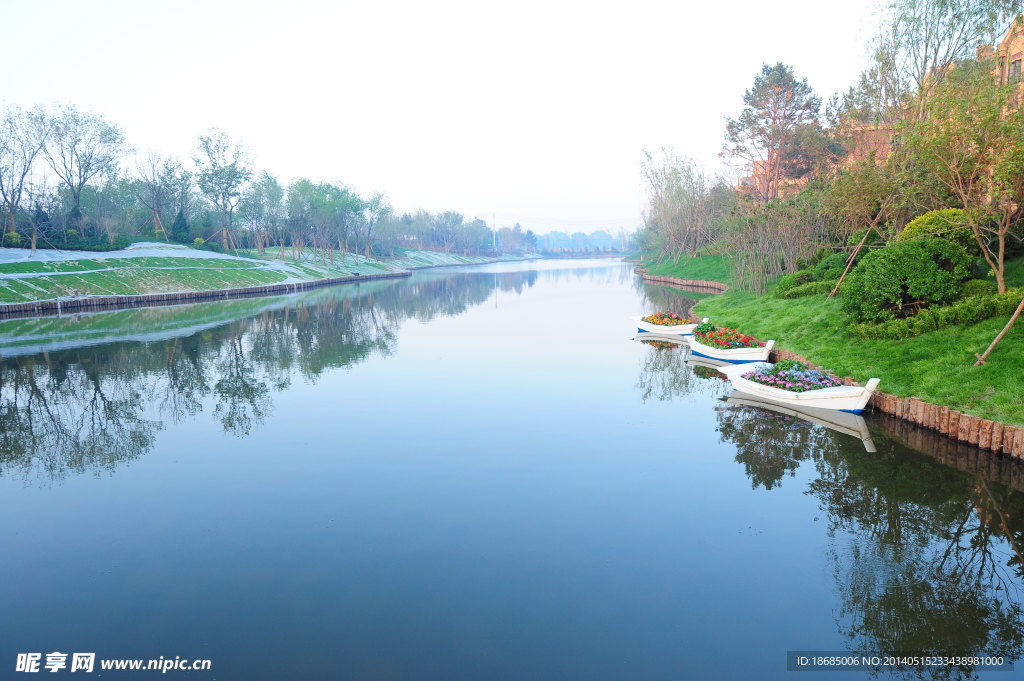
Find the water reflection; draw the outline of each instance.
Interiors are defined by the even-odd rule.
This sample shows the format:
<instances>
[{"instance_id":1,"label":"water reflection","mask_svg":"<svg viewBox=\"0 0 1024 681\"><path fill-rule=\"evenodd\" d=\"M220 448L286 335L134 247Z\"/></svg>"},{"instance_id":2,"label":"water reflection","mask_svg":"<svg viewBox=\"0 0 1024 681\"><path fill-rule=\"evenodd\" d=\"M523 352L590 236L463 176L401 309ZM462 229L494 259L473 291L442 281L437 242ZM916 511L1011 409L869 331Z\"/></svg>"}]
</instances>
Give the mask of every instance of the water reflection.
<instances>
[{"instance_id":1,"label":"water reflection","mask_svg":"<svg viewBox=\"0 0 1024 681\"><path fill-rule=\"evenodd\" d=\"M861 440L867 453L876 451L867 422L863 416L839 410L798 406L776 402L759 396L736 391L725 400L729 405L743 406L792 417L799 420L823 426L833 431L853 436ZM694 364L694 371L703 370L715 371L702 364ZM716 371L724 380L728 380L727 376Z\"/></svg>"},{"instance_id":2,"label":"water reflection","mask_svg":"<svg viewBox=\"0 0 1024 681\"><path fill-rule=\"evenodd\" d=\"M637 663L641 678L717 677L721 664L693 669L699 651L735 655L736 678L781 678L784 644L818 640L864 652L982 652L1021 656L1024 500L1021 467L879 416L864 420L877 453L865 452L864 435L721 398L733 392L712 366L691 364L678 342L633 343L624 318L641 304L627 268L578 266L562 271L508 269L428 271L403 281L201 307L133 310L135 322L85 315L72 319L28 320L0 366L0 474L38 484L85 472L100 474L157 449L141 464L103 481L76 480L48 491L9 485L10 550L4 608L15 614L5 639L74 641L95 628L112 641L173 641L178 652L211 640L230 678L254 678L281 660L315 660L325 644L349 646L337 654L351 677L393 661L398 675L488 678L615 678L624 659ZM585 339L547 334L569 307L590 323ZM403 391L401 433L380 381L392 379ZM675 447L637 448L637 431L661 428ZM209 430L228 432L222 457L183 448L212 439ZM280 678L330 677L340 666L277 670ZM80 564L81 547L114 545L123 547ZM790 615L782 598L805 591L814 595ZM59 606L42 609L34 595L48 589ZM73 605L95 589L96 614ZM137 604L145 600L157 615L136 623ZM123 518L126 509L144 509L145 523ZM435 668L416 651L440 654ZM744 636L750 653L737 653L737 635ZM969 678L972 670L951 670L950 678ZM757 523L757 534L730 531Z\"/></svg>"},{"instance_id":3,"label":"water reflection","mask_svg":"<svg viewBox=\"0 0 1024 681\"><path fill-rule=\"evenodd\" d=\"M644 345L650 350L642 359L639 377L636 386L640 391L642 400L668 401L680 397L694 395L708 395L719 396L728 391L729 386L716 379L711 372L696 373L689 364L688 346L685 340L664 338L654 339L637 336L633 340Z\"/></svg>"},{"instance_id":4,"label":"water reflection","mask_svg":"<svg viewBox=\"0 0 1024 681\"><path fill-rule=\"evenodd\" d=\"M889 417L807 414L762 403L726 387L727 397L714 406L720 440L735 447L735 459L754 488L776 493L785 485L799 485L818 502L828 533L828 554L837 602L833 617L848 651L864 655L923 655L986 654L1018 660L1024 652L1024 614L1021 607L1021 589L1024 573L1024 468L1017 462L986 454ZM656 343L643 360L638 384L642 398L671 399L694 391L701 384L697 372L713 376L714 368L686 361L686 353L669 349L672 343ZM912 678L976 679L979 672L970 667L875 669L872 674ZM954 460L963 471L942 463Z\"/></svg>"},{"instance_id":5,"label":"water reflection","mask_svg":"<svg viewBox=\"0 0 1024 681\"><path fill-rule=\"evenodd\" d=\"M815 470L806 492L817 499L828 524L835 587L841 606L836 613L837 629L847 638L849 651L867 655L976 653L1001 655L1016 660L1022 655L1024 625L1020 594L1024 537L1024 495L990 478L953 469L922 452L911 449L898 437L878 426L869 426L877 451L865 451L854 438L818 424L733 400L717 408L721 438L737 447L736 459L755 488L774 490L808 464ZM978 674L970 667L935 669L903 668L904 676L925 678L974 678Z\"/></svg>"},{"instance_id":6,"label":"water reflection","mask_svg":"<svg viewBox=\"0 0 1024 681\"><path fill-rule=\"evenodd\" d=\"M517 295L537 282L537 270L496 274L468 273L457 276L420 276L408 282L388 282L324 289L296 296L138 309L83 315L5 321L0 328L4 358L0 363L0 476L17 477L27 482L55 481L71 474L108 471L149 451L164 424L196 417L212 404L212 416L226 432L239 437L250 436L273 411L273 394L286 389L297 376L313 383L326 370L349 367L375 355L392 354L397 342L396 327L411 317L425 322L442 315L455 315L488 299L496 290Z\"/></svg>"},{"instance_id":7,"label":"water reflection","mask_svg":"<svg viewBox=\"0 0 1024 681\"><path fill-rule=\"evenodd\" d=\"M648 283L638 277L634 277L636 290L643 300L645 312L650 313L667 310L673 311L686 316L693 316L692 309L695 304L710 294Z\"/></svg>"}]
</instances>

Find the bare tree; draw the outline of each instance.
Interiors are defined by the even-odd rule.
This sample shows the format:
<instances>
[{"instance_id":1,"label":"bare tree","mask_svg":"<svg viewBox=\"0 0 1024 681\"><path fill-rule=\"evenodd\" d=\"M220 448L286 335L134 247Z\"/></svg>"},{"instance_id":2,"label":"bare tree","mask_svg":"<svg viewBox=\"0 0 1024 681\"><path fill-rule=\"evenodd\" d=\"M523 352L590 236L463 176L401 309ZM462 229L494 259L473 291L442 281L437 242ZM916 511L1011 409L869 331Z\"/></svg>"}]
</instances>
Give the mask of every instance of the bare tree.
<instances>
[{"instance_id":1,"label":"bare tree","mask_svg":"<svg viewBox=\"0 0 1024 681\"><path fill-rule=\"evenodd\" d=\"M80 111L72 105L60 107L48 117L49 134L43 150L44 155L53 171L64 183L72 194L73 204L70 221L77 226L81 219L81 204L82 190L90 180L114 170L119 159L130 150L120 128L95 114Z\"/></svg>"},{"instance_id":2,"label":"bare tree","mask_svg":"<svg viewBox=\"0 0 1024 681\"><path fill-rule=\"evenodd\" d=\"M0 233L16 232L15 215L20 208L27 181L38 155L42 151L46 137L43 111L37 108L26 111L19 108L7 109L0 124L0 198L4 205L3 227Z\"/></svg>"},{"instance_id":3,"label":"bare tree","mask_svg":"<svg viewBox=\"0 0 1024 681\"><path fill-rule=\"evenodd\" d=\"M646 217L648 224L654 227L662 249L677 261L684 254L695 255L704 247L716 241L718 237L718 222L723 196L721 182L708 177L702 167L692 159L676 155L671 149L663 148L657 157L645 149L641 169L650 194L650 205Z\"/></svg>"},{"instance_id":4,"label":"bare tree","mask_svg":"<svg viewBox=\"0 0 1024 681\"><path fill-rule=\"evenodd\" d=\"M166 210L172 200L166 189L164 181L167 167L174 164L171 159L163 159L154 152L149 152L141 160L137 161L136 167L139 178L134 185L135 193L140 202L148 208L152 216L153 226L155 235L162 236L165 240L169 240L161 216L161 212Z\"/></svg>"}]
</instances>

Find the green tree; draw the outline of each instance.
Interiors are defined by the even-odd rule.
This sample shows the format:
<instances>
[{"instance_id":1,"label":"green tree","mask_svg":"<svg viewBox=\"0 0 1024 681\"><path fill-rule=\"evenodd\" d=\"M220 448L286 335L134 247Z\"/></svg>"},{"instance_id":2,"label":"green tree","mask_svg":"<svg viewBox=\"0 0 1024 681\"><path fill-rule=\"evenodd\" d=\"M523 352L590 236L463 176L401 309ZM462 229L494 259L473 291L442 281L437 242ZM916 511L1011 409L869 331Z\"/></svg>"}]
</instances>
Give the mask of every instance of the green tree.
<instances>
[{"instance_id":1,"label":"green tree","mask_svg":"<svg viewBox=\"0 0 1024 681\"><path fill-rule=\"evenodd\" d=\"M743 96L743 109L737 119L727 119L723 155L763 167L764 185L755 189L760 200L769 201L778 198L781 181L785 178L797 178L807 173L809 146L817 136L820 98L815 95L805 79L797 80L791 67L781 63L772 66L764 64L753 85Z\"/></svg>"},{"instance_id":2,"label":"green tree","mask_svg":"<svg viewBox=\"0 0 1024 681\"><path fill-rule=\"evenodd\" d=\"M174 240L183 243L188 241L189 235L189 225L183 210L179 209L174 219L170 228L171 236Z\"/></svg>"},{"instance_id":3,"label":"green tree","mask_svg":"<svg viewBox=\"0 0 1024 681\"><path fill-rule=\"evenodd\" d=\"M1005 262L1009 238L1021 219L1024 200L1024 111L1016 99L1016 83L1000 84L992 75L992 63L983 60L962 63L948 73L922 104L924 117L912 125L905 126L902 132L907 149L945 191L933 193L935 200L945 208L964 208L964 221L972 231L984 258L994 274L999 293L1005 292Z\"/></svg>"},{"instance_id":4,"label":"green tree","mask_svg":"<svg viewBox=\"0 0 1024 681\"><path fill-rule=\"evenodd\" d=\"M234 232L234 213L240 199L242 187L251 177L248 157L242 148L231 143L225 131L211 130L209 134L199 138L198 153L193 159L198 169L196 181L200 190L213 206L218 215L221 244L225 249L236 248Z\"/></svg>"},{"instance_id":5,"label":"green tree","mask_svg":"<svg viewBox=\"0 0 1024 681\"><path fill-rule=\"evenodd\" d=\"M238 207L240 218L253 237L260 254L264 253L265 247L271 240L280 235L280 230L286 215L284 202L285 190L275 177L264 171L243 193ZM283 256L283 245L280 252Z\"/></svg>"},{"instance_id":6,"label":"green tree","mask_svg":"<svg viewBox=\"0 0 1024 681\"><path fill-rule=\"evenodd\" d=\"M391 215L392 209L383 193L377 192L363 202L362 209L358 224L361 228L360 238L363 244L364 256L372 257L372 241L374 229Z\"/></svg>"}]
</instances>

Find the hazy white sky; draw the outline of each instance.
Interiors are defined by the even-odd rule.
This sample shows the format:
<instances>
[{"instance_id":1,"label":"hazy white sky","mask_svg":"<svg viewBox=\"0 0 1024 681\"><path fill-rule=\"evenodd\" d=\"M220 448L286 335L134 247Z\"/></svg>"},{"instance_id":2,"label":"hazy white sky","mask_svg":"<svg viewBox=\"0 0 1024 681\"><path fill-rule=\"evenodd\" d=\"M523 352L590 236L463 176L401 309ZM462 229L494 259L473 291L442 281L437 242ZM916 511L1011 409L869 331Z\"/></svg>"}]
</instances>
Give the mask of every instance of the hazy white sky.
<instances>
[{"instance_id":1,"label":"hazy white sky","mask_svg":"<svg viewBox=\"0 0 1024 681\"><path fill-rule=\"evenodd\" d=\"M66 102L100 113L123 128L136 150L174 154L189 163L199 134L218 126L249 149L258 168L284 179L341 180L362 192L385 191L397 209L455 210L504 225L517 222L538 232L633 228L640 222L645 197L638 170L642 149L669 145L717 170L725 116L735 115L762 62L790 64L824 98L852 83L865 60L865 43L875 29L875 3L806 0L702 2L588 1L501 2L448 0L333 2L228 0L145 2L35 0L5 3L5 51L7 58L0 100L21 106Z\"/></svg>"}]
</instances>

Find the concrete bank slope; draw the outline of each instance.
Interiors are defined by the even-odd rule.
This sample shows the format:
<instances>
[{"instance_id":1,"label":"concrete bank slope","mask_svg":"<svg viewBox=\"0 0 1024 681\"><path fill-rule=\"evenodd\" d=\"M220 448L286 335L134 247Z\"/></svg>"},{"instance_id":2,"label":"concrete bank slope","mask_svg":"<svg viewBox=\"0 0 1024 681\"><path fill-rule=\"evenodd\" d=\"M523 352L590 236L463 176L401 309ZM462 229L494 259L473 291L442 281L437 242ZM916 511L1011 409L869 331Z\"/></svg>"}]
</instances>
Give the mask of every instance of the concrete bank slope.
<instances>
[{"instance_id":1,"label":"concrete bank slope","mask_svg":"<svg viewBox=\"0 0 1024 681\"><path fill-rule=\"evenodd\" d=\"M21 303L10 303L0 304L0 317L15 316L31 316L101 309L140 307L156 304L181 304L219 299L286 294L319 287L379 279L403 278L411 275L410 271L397 271L389 273L356 275L315 280L236 288L113 296L86 296L75 298L62 298Z\"/></svg>"},{"instance_id":2,"label":"concrete bank slope","mask_svg":"<svg viewBox=\"0 0 1024 681\"><path fill-rule=\"evenodd\" d=\"M184 303L221 298L289 293L316 287L378 279L408 277L413 269L522 260L508 255L491 258L421 251L405 251L400 259L384 261L349 253L306 251L300 254L290 250L268 249L263 253L245 249L232 255L200 250L177 244L139 242L118 251L94 252L0 248L0 316L25 316L53 314L83 310Z\"/></svg>"}]
</instances>

